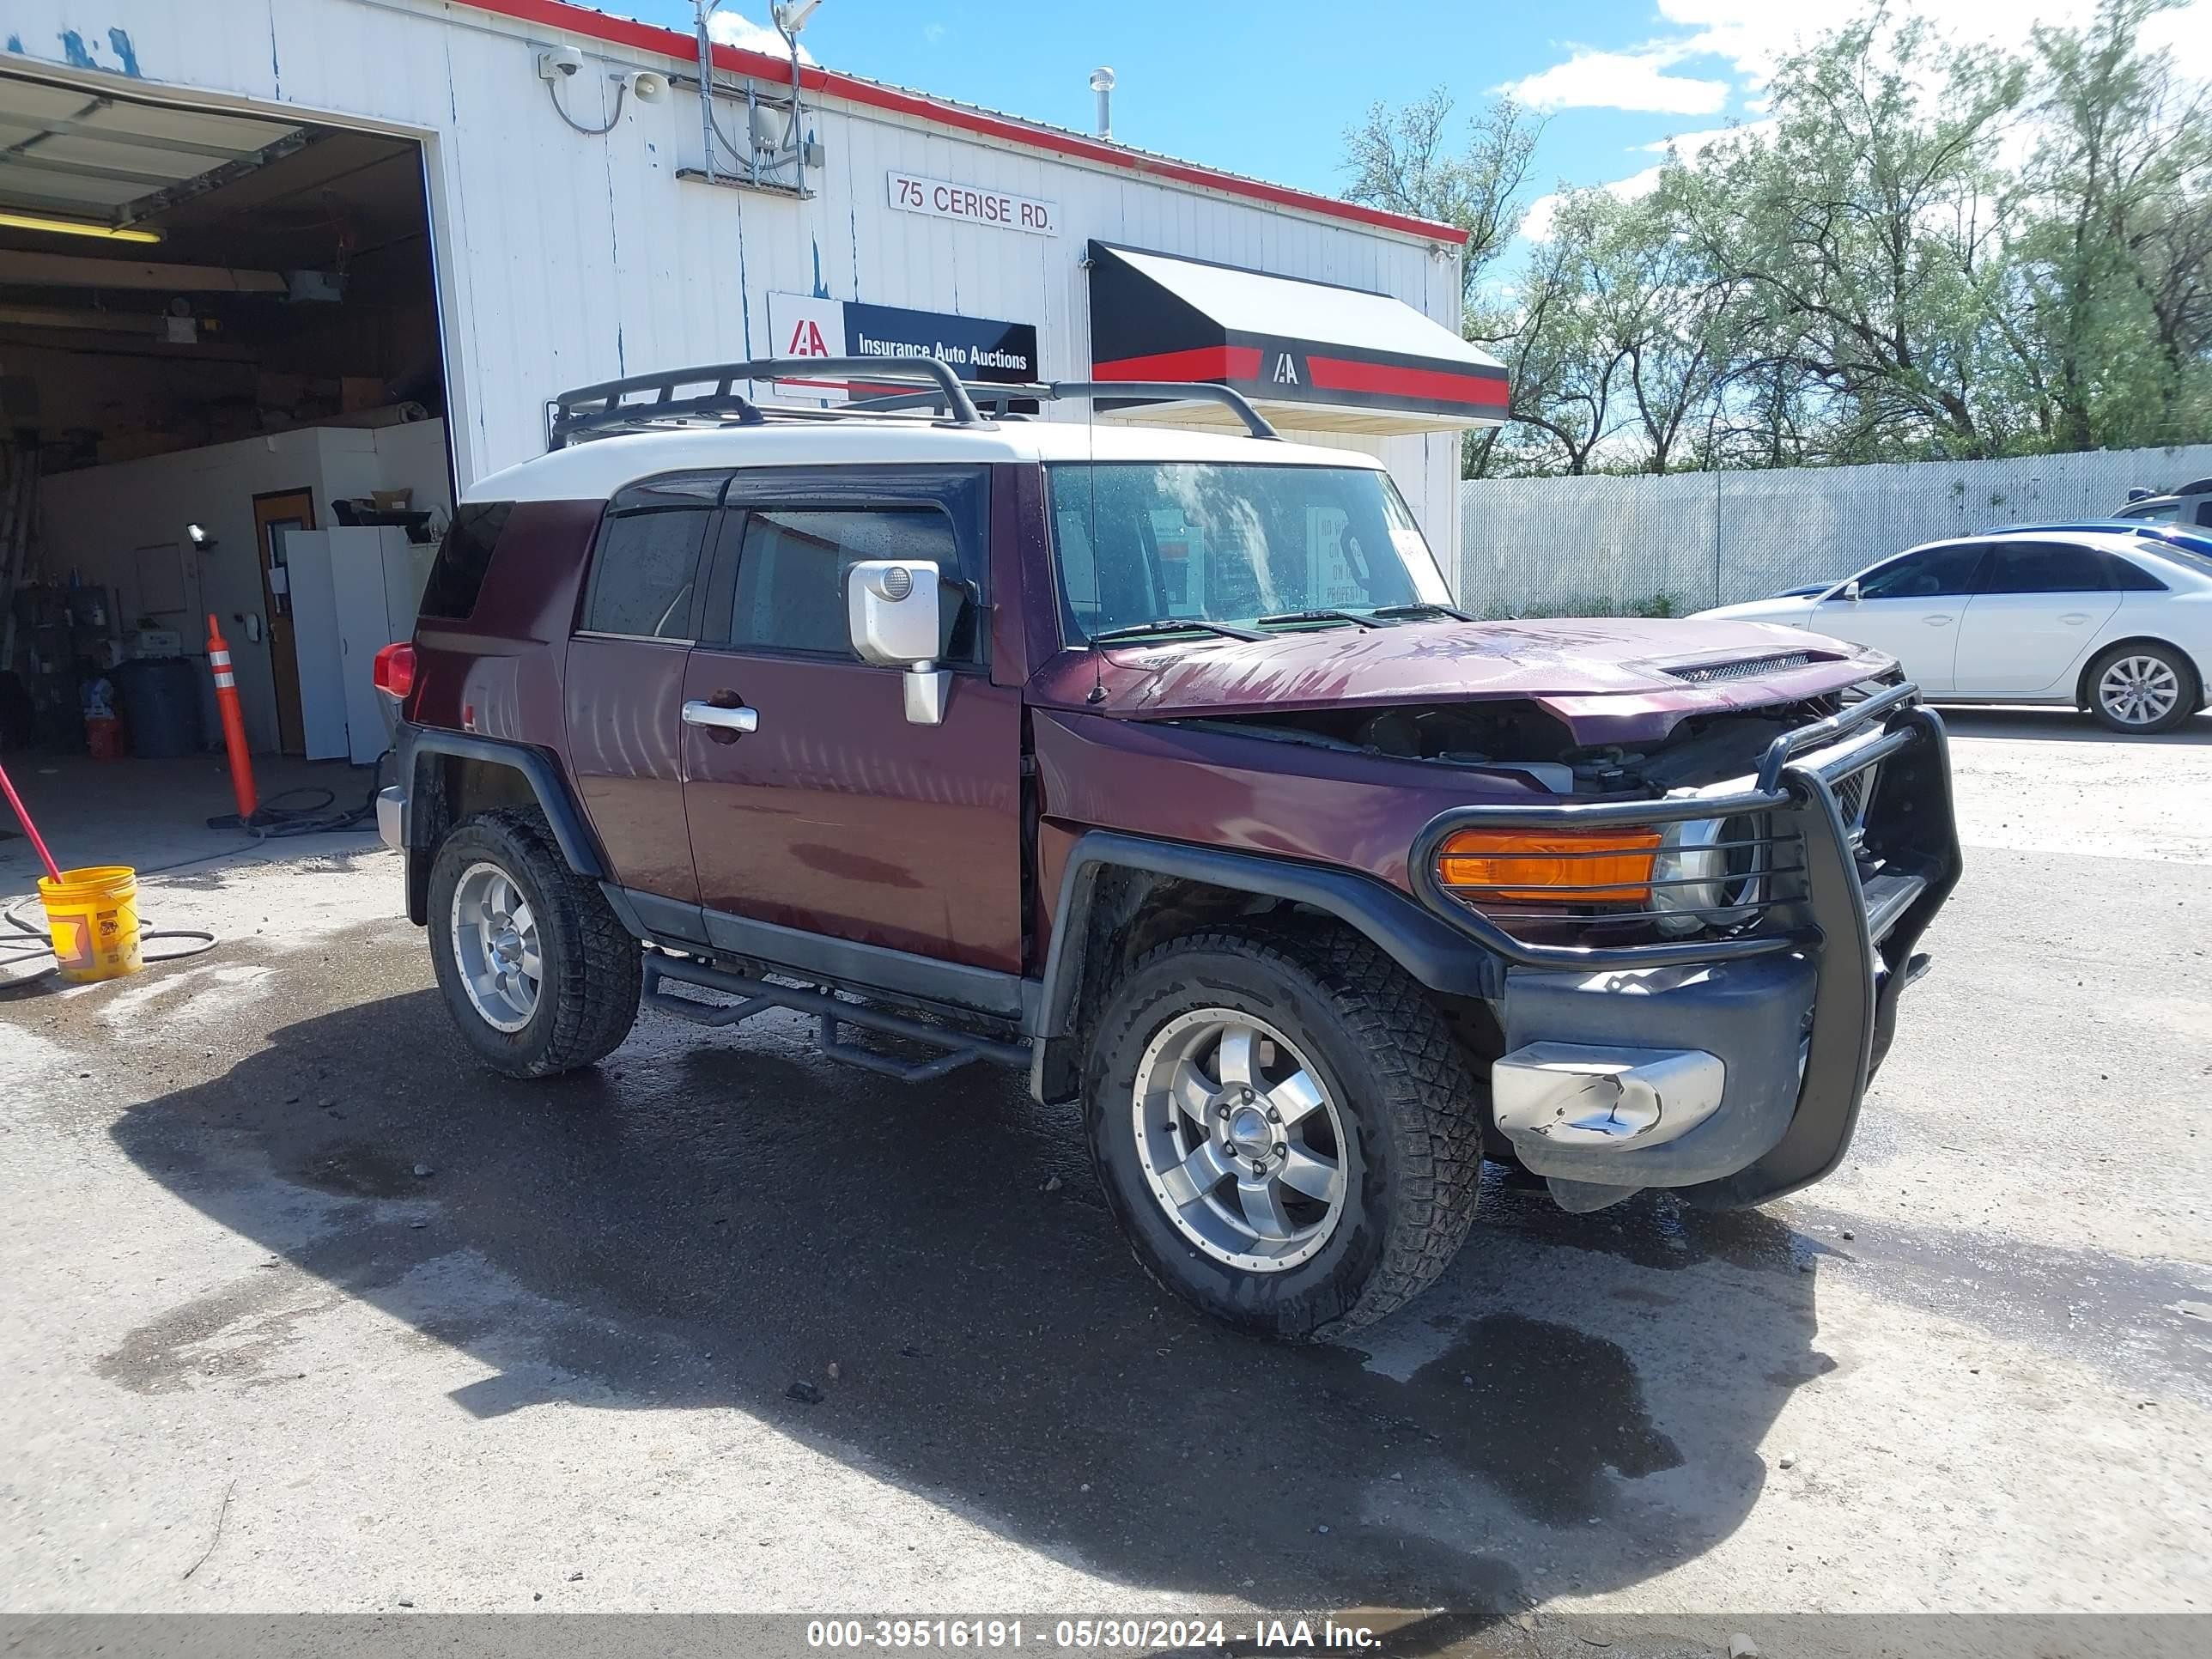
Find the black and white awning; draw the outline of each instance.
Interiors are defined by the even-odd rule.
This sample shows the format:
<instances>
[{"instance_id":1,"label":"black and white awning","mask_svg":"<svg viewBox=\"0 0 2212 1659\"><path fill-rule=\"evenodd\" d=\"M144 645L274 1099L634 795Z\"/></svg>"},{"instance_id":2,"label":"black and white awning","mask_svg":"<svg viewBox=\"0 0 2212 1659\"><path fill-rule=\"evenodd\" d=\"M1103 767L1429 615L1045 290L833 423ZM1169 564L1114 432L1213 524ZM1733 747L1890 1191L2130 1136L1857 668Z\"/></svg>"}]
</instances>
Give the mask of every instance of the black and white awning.
<instances>
[{"instance_id":1,"label":"black and white awning","mask_svg":"<svg viewBox=\"0 0 2212 1659\"><path fill-rule=\"evenodd\" d=\"M1099 380L1197 380L1233 386L1287 428L1390 434L1492 426L1503 422L1508 400L1506 370L1497 360L1407 303L1389 295L1093 241L1089 244L1093 378ZM1194 404L1192 419L1218 421L1226 411Z\"/></svg>"}]
</instances>

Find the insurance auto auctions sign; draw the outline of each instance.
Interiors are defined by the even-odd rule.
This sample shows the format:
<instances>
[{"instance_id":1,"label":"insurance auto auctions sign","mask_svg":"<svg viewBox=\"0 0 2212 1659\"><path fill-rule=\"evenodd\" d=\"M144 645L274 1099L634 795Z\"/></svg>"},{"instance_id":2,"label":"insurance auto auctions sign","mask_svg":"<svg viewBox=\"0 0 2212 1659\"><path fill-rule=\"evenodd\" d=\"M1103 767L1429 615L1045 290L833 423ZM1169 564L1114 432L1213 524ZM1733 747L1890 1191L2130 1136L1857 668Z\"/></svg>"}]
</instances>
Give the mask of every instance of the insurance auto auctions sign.
<instances>
[{"instance_id":1,"label":"insurance auto auctions sign","mask_svg":"<svg viewBox=\"0 0 2212 1659\"><path fill-rule=\"evenodd\" d=\"M1054 202L892 170L887 175L890 204L893 208L931 216L1047 236L1059 234L1059 208Z\"/></svg>"},{"instance_id":2,"label":"insurance auto auctions sign","mask_svg":"<svg viewBox=\"0 0 2212 1659\"><path fill-rule=\"evenodd\" d=\"M769 320L776 356L787 357L864 356L892 359L931 356L947 363L963 380L1024 384L1039 379L1037 330L1033 325L774 292L769 295ZM839 382L784 382L802 395L842 395L847 384Z\"/></svg>"}]
</instances>

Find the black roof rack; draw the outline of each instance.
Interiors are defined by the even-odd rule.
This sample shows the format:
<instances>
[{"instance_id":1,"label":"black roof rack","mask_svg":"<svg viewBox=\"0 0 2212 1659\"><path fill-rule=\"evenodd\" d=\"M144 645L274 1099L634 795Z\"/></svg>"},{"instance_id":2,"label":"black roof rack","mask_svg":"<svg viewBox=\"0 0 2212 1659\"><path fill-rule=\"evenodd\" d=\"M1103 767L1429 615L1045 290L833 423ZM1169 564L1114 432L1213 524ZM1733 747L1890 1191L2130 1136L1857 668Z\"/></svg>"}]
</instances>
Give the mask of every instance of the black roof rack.
<instances>
[{"instance_id":1,"label":"black roof rack","mask_svg":"<svg viewBox=\"0 0 2212 1659\"><path fill-rule=\"evenodd\" d=\"M1076 381L1044 384L962 381L945 362L928 357L811 357L767 359L681 368L611 380L562 392L547 404L547 447L554 449L586 440L689 421L749 428L779 422L870 417L906 410L939 410L956 427L990 425L979 404L1002 411L1009 403L1081 398L1140 401L1211 401L1230 408L1255 438L1275 440L1277 431L1242 394L1225 386L1205 381ZM739 389L746 382L820 380L827 376L848 378L868 386L916 386L826 409L757 404Z\"/></svg>"},{"instance_id":2,"label":"black roof rack","mask_svg":"<svg viewBox=\"0 0 2212 1659\"><path fill-rule=\"evenodd\" d=\"M821 413L763 409L738 390L741 383L865 375L870 384L934 384L934 398L947 407L953 423L967 427L988 424L951 368L934 358L812 357L765 359L673 369L604 382L559 393L547 406L548 447L682 420L709 420L741 426L765 425L773 415ZM678 392L696 386L712 390L680 398Z\"/></svg>"},{"instance_id":3,"label":"black roof rack","mask_svg":"<svg viewBox=\"0 0 2212 1659\"><path fill-rule=\"evenodd\" d=\"M1205 401L1222 404L1236 414L1253 437L1274 441L1280 434L1243 395L1228 386L1206 381L1071 381L1049 383L964 382L965 389L976 404L994 406L1014 401L1050 401L1080 398L1136 402ZM848 407L876 412L941 404L940 393L924 391L859 400Z\"/></svg>"}]
</instances>

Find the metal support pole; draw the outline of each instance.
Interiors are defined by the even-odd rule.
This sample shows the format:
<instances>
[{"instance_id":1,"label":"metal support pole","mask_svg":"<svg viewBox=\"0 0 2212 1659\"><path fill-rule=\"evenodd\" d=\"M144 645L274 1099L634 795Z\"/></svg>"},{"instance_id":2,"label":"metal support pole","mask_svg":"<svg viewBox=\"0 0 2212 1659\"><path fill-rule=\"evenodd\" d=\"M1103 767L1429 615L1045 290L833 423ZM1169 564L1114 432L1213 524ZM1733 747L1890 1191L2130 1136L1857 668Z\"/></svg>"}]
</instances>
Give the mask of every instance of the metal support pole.
<instances>
[{"instance_id":1,"label":"metal support pole","mask_svg":"<svg viewBox=\"0 0 2212 1659\"><path fill-rule=\"evenodd\" d=\"M717 182L717 169L715 152L717 140L712 107L714 81L712 43L708 27L709 18L720 0L695 0L698 56L702 143L708 183Z\"/></svg>"}]
</instances>

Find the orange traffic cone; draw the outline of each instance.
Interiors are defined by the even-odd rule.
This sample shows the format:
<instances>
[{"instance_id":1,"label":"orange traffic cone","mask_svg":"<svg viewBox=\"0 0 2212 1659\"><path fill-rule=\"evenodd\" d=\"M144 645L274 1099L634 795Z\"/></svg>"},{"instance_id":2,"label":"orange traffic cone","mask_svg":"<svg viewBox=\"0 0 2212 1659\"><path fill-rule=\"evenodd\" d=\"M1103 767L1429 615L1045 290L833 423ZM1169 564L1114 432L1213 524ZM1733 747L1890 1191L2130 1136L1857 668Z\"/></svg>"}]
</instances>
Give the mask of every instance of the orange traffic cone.
<instances>
[{"instance_id":1,"label":"orange traffic cone","mask_svg":"<svg viewBox=\"0 0 2212 1659\"><path fill-rule=\"evenodd\" d=\"M207 651L221 716L239 817L242 823L252 819L258 807L258 795L229 650L218 626L216 615L209 613Z\"/></svg>"}]
</instances>

